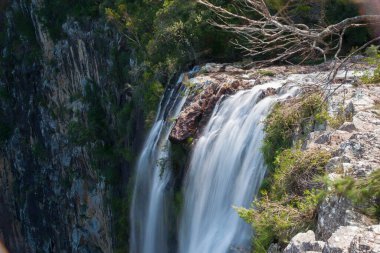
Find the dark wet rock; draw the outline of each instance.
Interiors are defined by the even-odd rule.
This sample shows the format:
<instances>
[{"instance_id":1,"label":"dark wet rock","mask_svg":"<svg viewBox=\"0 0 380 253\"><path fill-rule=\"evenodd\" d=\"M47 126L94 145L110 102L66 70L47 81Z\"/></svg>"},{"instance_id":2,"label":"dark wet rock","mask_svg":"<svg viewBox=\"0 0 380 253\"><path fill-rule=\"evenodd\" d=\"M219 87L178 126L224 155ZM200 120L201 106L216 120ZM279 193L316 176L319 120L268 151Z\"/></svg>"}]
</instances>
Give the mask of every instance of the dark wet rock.
<instances>
[{"instance_id":1,"label":"dark wet rock","mask_svg":"<svg viewBox=\"0 0 380 253\"><path fill-rule=\"evenodd\" d=\"M170 134L169 138L172 142L177 143L183 142L190 138L196 137L196 133L200 131L207 122L212 113L214 108L217 103L223 96L227 95L231 95L239 90L244 89L251 87L250 83L237 80L232 80L234 81L223 83L211 83L203 90L197 95L191 99L191 101L180 114Z\"/></svg>"}]
</instances>

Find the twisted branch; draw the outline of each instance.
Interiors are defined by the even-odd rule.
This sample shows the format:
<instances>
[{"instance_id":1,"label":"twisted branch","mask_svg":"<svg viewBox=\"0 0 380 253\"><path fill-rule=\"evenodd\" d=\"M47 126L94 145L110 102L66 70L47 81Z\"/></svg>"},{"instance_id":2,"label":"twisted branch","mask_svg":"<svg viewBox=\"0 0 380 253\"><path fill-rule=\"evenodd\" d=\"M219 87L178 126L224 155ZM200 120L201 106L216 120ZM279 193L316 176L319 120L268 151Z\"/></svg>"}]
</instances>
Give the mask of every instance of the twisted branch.
<instances>
[{"instance_id":1,"label":"twisted branch","mask_svg":"<svg viewBox=\"0 0 380 253\"><path fill-rule=\"evenodd\" d=\"M206 0L197 0L198 3L205 6L217 14L219 20L210 22L215 26L238 35L244 43L238 41L234 42L235 46L245 51L247 56L255 57L265 55L272 55L270 58L261 62L267 64L279 61L286 61L290 58L297 56L301 58L302 62L316 55L322 55L326 61L327 55L334 55L338 60L343 44L343 37L346 31L350 28L366 26L380 23L380 15L364 15L348 18L336 24L319 27L310 27L304 24L295 24L287 15L286 9L295 1L289 1L287 5L274 15L272 15L264 0L243 0L236 4L234 11L230 11L215 5ZM244 15L247 12L252 13L255 18L250 18ZM239 22L232 22L232 19Z\"/></svg>"}]
</instances>

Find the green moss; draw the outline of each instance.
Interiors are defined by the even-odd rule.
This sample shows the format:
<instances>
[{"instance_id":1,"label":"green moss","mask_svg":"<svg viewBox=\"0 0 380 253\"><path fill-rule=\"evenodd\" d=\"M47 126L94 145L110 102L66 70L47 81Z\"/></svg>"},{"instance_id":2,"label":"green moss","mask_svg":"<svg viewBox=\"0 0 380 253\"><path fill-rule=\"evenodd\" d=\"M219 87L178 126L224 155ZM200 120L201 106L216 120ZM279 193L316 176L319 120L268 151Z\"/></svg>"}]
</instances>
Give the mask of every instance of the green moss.
<instances>
[{"instance_id":1,"label":"green moss","mask_svg":"<svg viewBox=\"0 0 380 253\"><path fill-rule=\"evenodd\" d=\"M257 73L262 76L268 76L272 77L275 76L275 72L268 70L258 70Z\"/></svg>"},{"instance_id":2,"label":"green moss","mask_svg":"<svg viewBox=\"0 0 380 253\"><path fill-rule=\"evenodd\" d=\"M14 24L20 34L26 38L31 42L31 45L36 46L38 45L32 19L31 18L27 13L23 13L22 11L18 11L14 13Z\"/></svg>"},{"instance_id":3,"label":"green moss","mask_svg":"<svg viewBox=\"0 0 380 253\"><path fill-rule=\"evenodd\" d=\"M175 217L180 217L183 208L184 202L184 197L182 192L181 191L177 191L174 195L174 205Z\"/></svg>"},{"instance_id":4,"label":"green moss","mask_svg":"<svg viewBox=\"0 0 380 253\"><path fill-rule=\"evenodd\" d=\"M46 160L47 158L47 151L43 144L39 142L35 142L31 147L31 150L34 157L39 159L43 159Z\"/></svg>"},{"instance_id":5,"label":"green moss","mask_svg":"<svg viewBox=\"0 0 380 253\"><path fill-rule=\"evenodd\" d=\"M186 147L181 144L172 144L171 146L170 153L171 167L174 172L174 173L178 174L185 169L187 160L187 157L189 152Z\"/></svg>"},{"instance_id":6,"label":"green moss","mask_svg":"<svg viewBox=\"0 0 380 253\"><path fill-rule=\"evenodd\" d=\"M85 145L87 142L91 140L89 131L88 130L85 125L81 124L82 123L75 121L73 121L69 123L68 128L68 136L71 143L78 145Z\"/></svg>"}]
</instances>

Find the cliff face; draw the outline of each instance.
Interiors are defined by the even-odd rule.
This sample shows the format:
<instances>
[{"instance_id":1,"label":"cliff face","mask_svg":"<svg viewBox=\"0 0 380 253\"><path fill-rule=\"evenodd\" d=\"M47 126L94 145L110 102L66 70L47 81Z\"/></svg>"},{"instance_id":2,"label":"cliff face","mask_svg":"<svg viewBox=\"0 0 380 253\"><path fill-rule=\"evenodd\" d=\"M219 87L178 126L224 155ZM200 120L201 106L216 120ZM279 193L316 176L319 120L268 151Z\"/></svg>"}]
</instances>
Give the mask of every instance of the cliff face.
<instances>
[{"instance_id":1,"label":"cliff face","mask_svg":"<svg viewBox=\"0 0 380 253\"><path fill-rule=\"evenodd\" d=\"M345 122L337 129L328 128L324 130L310 133L304 146L305 150L319 149L332 151L333 157L326 166L327 175L333 181L346 176L350 176L356 179L368 180L368 176L373 172L380 169L380 112L378 107L380 99L380 88L375 86L363 87L356 87L347 83L344 85L334 84L331 89L337 89L331 98L330 106L332 111L351 115L352 119ZM327 197L318 208L317 215L316 230L297 234L284 251L285 253L310 251L317 252L380 252L380 226L377 221L366 216L348 199L343 196L333 195ZM345 108L343 113L339 107Z\"/></svg>"},{"instance_id":2,"label":"cliff face","mask_svg":"<svg viewBox=\"0 0 380 253\"><path fill-rule=\"evenodd\" d=\"M122 204L126 201L125 190L121 186L129 177L130 156L127 152L132 152L136 138L128 138L126 131L129 124L130 132L134 132L134 136L139 136L138 130L134 131L133 121L124 126L120 120L123 116L119 112L128 111L130 97L124 81L117 74L120 68L115 60L115 56L124 45L120 35L101 20L81 23L69 18L62 26L63 36L52 41L45 24L41 23L40 10L43 2L39 0L19 0L3 3L8 7L1 15L1 23L6 31L1 38L2 44L0 86L1 95L0 112L0 238L11 252L111 252L113 247L121 247L117 241L117 235L127 235L128 226L116 233L119 216L128 217L127 208Z\"/></svg>"}]
</instances>

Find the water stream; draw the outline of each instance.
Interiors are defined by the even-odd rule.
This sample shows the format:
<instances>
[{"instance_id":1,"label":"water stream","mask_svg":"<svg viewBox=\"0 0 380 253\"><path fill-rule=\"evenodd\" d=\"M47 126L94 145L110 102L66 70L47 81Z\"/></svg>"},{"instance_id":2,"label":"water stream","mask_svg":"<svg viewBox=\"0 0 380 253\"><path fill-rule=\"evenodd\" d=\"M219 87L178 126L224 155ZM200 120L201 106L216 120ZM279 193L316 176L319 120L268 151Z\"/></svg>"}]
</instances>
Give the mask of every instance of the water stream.
<instances>
[{"instance_id":1,"label":"water stream","mask_svg":"<svg viewBox=\"0 0 380 253\"><path fill-rule=\"evenodd\" d=\"M263 122L273 105L280 97L272 96L262 98L262 90L269 88L279 89L286 81L276 81L257 86L250 90L242 91L224 100L216 107L210 120L194 148L189 169L184 186L184 194L185 204L179 234L179 253L217 253L236 252L235 250L249 247L252 234L250 226L240 219L232 207L248 207L257 193L266 171L262 154L260 150L263 138ZM281 97L292 95L297 89L292 89Z\"/></svg>"},{"instance_id":2,"label":"water stream","mask_svg":"<svg viewBox=\"0 0 380 253\"><path fill-rule=\"evenodd\" d=\"M266 171L261 150L263 135L263 122L275 102L281 99L296 94L297 88L281 88L288 80L279 80L256 86L249 90L241 91L232 96L222 99L215 108L213 114L193 149L190 165L186 174L183 187L184 201L178 234L178 253L226 253L233 252L237 249L248 249L252 234L250 226L240 219L232 206L241 206L248 207L257 193ZM131 229L130 252L135 253L166 253L173 250L168 246L170 225L175 223L169 213L170 201L173 197L173 192L168 186L171 176L170 166L166 162L170 155L170 144L168 138L173 122L167 119L177 116L186 101L185 88L181 85L182 75L176 86L166 91L161 103L157 117L145 143L137 164L136 173L136 180L131 211ZM263 91L268 88L281 89L280 95L263 97Z\"/></svg>"},{"instance_id":3,"label":"water stream","mask_svg":"<svg viewBox=\"0 0 380 253\"><path fill-rule=\"evenodd\" d=\"M187 98L186 94L187 92L181 83L184 75L181 75L177 83L173 88L167 89L162 99L154 124L151 129L137 163L136 170L136 179L131 208L131 230L130 251L133 253L139 253L168 252L168 244L169 216L168 203L172 196L172 192L167 186L171 177L171 172L168 161L169 156L170 144L168 139L173 123L170 119L178 115Z\"/></svg>"}]
</instances>

